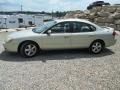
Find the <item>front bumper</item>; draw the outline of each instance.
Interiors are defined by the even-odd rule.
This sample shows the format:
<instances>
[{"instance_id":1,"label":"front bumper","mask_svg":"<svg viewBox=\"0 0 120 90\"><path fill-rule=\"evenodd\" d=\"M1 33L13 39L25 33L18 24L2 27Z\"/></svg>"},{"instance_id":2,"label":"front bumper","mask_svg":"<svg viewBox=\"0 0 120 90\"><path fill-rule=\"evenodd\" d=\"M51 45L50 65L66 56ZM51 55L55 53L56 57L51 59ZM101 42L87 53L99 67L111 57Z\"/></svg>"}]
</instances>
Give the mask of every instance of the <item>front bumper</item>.
<instances>
[{"instance_id":1,"label":"front bumper","mask_svg":"<svg viewBox=\"0 0 120 90\"><path fill-rule=\"evenodd\" d=\"M5 51L10 52L17 52L18 50L18 45L14 42L3 42L3 44Z\"/></svg>"}]
</instances>

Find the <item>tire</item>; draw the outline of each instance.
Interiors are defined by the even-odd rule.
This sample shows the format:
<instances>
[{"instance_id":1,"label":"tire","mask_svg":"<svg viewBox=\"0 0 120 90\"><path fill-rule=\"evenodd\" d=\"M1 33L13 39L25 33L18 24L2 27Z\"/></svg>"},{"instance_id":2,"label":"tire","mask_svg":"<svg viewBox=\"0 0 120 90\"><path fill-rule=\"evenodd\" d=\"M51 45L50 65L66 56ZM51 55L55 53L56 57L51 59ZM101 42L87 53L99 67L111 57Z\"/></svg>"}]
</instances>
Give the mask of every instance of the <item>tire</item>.
<instances>
[{"instance_id":1,"label":"tire","mask_svg":"<svg viewBox=\"0 0 120 90\"><path fill-rule=\"evenodd\" d=\"M22 44L19 51L20 55L27 58L32 57L33 57L37 54L39 49L37 45L33 42L26 42Z\"/></svg>"},{"instance_id":2,"label":"tire","mask_svg":"<svg viewBox=\"0 0 120 90\"><path fill-rule=\"evenodd\" d=\"M104 44L100 41L97 41L93 42L89 48L90 52L94 54L98 54L101 53L104 47Z\"/></svg>"}]
</instances>

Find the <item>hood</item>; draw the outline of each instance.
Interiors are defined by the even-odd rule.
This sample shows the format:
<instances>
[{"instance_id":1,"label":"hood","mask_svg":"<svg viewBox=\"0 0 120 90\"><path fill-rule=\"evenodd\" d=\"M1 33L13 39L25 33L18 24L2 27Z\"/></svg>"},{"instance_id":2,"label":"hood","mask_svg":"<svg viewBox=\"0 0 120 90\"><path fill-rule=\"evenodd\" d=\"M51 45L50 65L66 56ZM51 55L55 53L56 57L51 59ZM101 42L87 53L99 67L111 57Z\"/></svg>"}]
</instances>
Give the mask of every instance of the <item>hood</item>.
<instances>
[{"instance_id":1,"label":"hood","mask_svg":"<svg viewBox=\"0 0 120 90\"><path fill-rule=\"evenodd\" d=\"M31 30L24 30L26 31L22 31L14 32L8 35L8 37L9 37L14 39L19 38L29 37L34 36L39 34L35 33Z\"/></svg>"}]
</instances>

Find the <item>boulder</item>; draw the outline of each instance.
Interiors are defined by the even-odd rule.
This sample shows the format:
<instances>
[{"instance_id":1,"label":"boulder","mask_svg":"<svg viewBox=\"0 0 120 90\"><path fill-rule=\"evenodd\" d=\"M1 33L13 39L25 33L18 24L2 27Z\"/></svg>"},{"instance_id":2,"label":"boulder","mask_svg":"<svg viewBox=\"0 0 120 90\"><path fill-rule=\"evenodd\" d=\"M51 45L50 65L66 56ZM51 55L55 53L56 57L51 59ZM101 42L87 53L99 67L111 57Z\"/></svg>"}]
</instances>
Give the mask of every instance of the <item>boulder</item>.
<instances>
[{"instance_id":1,"label":"boulder","mask_svg":"<svg viewBox=\"0 0 120 90\"><path fill-rule=\"evenodd\" d=\"M98 12L96 7L93 7L93 9L90 9L90 13L94 13Z\"/></svg>"},{"instance_id":2,"label":"boulder","mask_svg":"<svg viewBox=\"0 0 120 90\"><path fill-rule=\"evenodd\" d=\"M105 23L105 26L111 27L115 29L117 28L117 25L113 24Z\"/></svg>"},{"instance_id":3,"label":"boulder","mask_svg":"<svg viewBox=\"0 0 120 90\"><path fill-rule=\"evenodd\" d=\"M75 14L74 17L77 18L82 18L82 19L86 18L86 14L82 13L83 14Z\"/></svg>"},{"instance_id":4,"label":"boulder","mask_svg":"<svg viewBox=\"0 0 120 90\"><path fill-rule=\"evenodd\" d=\"M90 10L90 13L96 13L101 11L102 9L102 7L98 6L96 7L92 7L94 8Z\"/></svg>"},{"instance_id":5,"label":"boulder","mask_svg":"<svg viewBox=\"0 0 120 90\"><path fill-rule=\"evenodd\" d=\"M116 4L111 7L120 8L120 4Z\"/></svg>"},{"instance_id":6,"label":"boulder","mask_svg":"<svg viewBox=\"0 0 120 90\"><path fill-rule=\"evenodd\" d=\"M115 20L115 24L120 25L120 20Z\"/></svg>"},{"instance_id":7,"label":"boulder","mask_svg":"<svg viewBox=\"0 0 120 90\"><path fill-rule=\"evenodd\" d=\"M117 26L114 24L110 24L109 27L111 27L115 29L117 29Z\"/></svg>"},{"instance_id":8,"label":"boulder","mask_svg":"<svg viewBox=\"0 0 120 90\"><path fill-rule=\"evenodd\" d=\"M98 16L103 17L109 17L110 15L110 13L108 12L98 12Z\"/></svg>"},{"instance_id":9,"label":"boulder","mask_svg":"<svg viewBox=\"0 0 120 90\"><path fill-rule=\"evenodd\" d=\"M85 14L83 13L85 12L78 10L74 11L71 11L67 13L64 17L65 18L75 18L75 15Z\"/></svg>"},{"instance_id":10,"label":"boulder","mask_svg":"<svg viewBox=\"0 0 120 90\"><path fill-rule=\"evenodd\" d=\"M119 13L120 13L120 7L118 8L117 8L116 12Z\"/></svg>"},{"instance_id":11,"label":"boulder","mask_svg":"<svg viewBox=\"0 0 120 90\"><path fill-rule=\"evenodd\" d=\"M103 17L99 17L95 19L95 22L102 23L113 23L114 21L114 19L112 18Z\"/></svg>"},{"instance_id":12,"label":"boulder","mask_svg":"<svg viewBox=\"0 0 120 90\"><path fill-rule=\"evenodd\" d=\"M97 24L99 26L105 26L105 23L94 23Z\"/></svg>"},{"instance_id":13,"label":"boulder","mask_svg":"<svg viewBox=\"0 0 120 90\"><path fill-rule=\"evenodd\" d=\"M94 8L98 11L96 12L100 12L102 9L102 7L98 6Z\"/></svg>"},{"instance_id":14,"label":"boulder","mask_svg":"<svg viewBox=\"0 0 120 90\"><path fill-rule=\"evenodd\" d=\"M78 14L84 13L84 12L80 10L75 10L77 11L73 11L73 13Z\"/></svg>"},{"instance_id":15,"label":"boulder","mask_svg":"<svg viewBox=\"0 0 120 90\"><path fill-rule=\"evenodd\" d=\"M112 17L115 19L120 19L120 13L116 13L112 14Z\"/></svg>"},{"instance_id":16,"label":"boulder","mask_svg":"<svg viewBox=\"0 0 120 90\"><path fill-rule=\"evenodd\" d=\"M114 13L115 12L117 8L113 6L103 6L102 8L102 12L107 12Z\"/></svg>"},{"instance_id":17,"label":"boulder","mask_svg":"<svg viewBox=\"0 0 120 90\"><path fill-rule=\"evenodd\" d=\"M65 18L73 18L73 15L71 13L67 13L64 17Z\"/></svg>"},{"instance_id":18,"label":"boulder","mask_svg":"<svg viewBox=\"0 0 120 90\"><path fill-rule=\"evenodd\" d=\"M115 29L120 31L120 25L117 25L117 29Z\"/></svg>"},{"instance_id":19,"label":"boulder","mask_svg":"<svg viewBox=\"0 0 120 90\"><path fill-rule=\"evenodd\" d=\"M88 15L87 16L88 19L94 19L98 17L92 14L90 14Z\"/></svg>"}]
</instances>

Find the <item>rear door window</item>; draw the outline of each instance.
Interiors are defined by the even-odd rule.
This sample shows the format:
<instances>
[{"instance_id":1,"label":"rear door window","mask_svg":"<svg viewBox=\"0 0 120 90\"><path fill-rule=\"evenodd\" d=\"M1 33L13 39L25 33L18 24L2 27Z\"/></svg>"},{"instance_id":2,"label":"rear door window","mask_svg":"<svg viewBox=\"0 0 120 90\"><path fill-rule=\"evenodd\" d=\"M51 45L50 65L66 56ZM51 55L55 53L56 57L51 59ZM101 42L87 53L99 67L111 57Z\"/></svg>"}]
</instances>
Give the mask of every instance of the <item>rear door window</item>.
<instances>
[{"instance_id":1,"label":"rear door window","mask_svg":"<svg viewBox=\"0 0 120 90\"><path fill-rule=\"evenodd\" d=\"M96 30L97 29L93 26L92 25L81 22L75 22L71 23L73 24L73 33L86 32L91 32Z\"/></svg>"}]
</instances>

